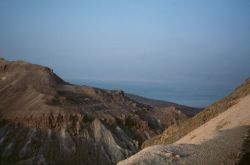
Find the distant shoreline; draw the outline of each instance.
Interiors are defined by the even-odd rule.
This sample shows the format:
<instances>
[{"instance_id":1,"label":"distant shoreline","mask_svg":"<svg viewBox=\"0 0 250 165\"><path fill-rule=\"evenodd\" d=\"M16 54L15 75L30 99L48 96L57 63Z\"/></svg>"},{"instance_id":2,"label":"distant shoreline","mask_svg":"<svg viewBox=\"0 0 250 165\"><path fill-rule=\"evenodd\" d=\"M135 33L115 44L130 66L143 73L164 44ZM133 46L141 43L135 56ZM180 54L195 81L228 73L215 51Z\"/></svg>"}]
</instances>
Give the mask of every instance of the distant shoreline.
<instances>
[{"instance_id":1,"label":"distant shoreline","mask_svg":"<svg viewBox=\"0 0 250 165\"><path fill-rule=\"evenodd\" d=\"M228 94L232 90L229 87L225 89L221 88L217 89L217 88L214 89L207 84L207 89L200 89L195 86L190 86L190 88L186 88L179 85L173 86L168 84L160 83L155 84L150 82L128 82L105 80L94 80L72 79L64 79L67 81L74 84L81 85L86 85L94 87L107 89L112 90L123 90L124 92L133 94L151 99L173 102L183 105L194 107L203 108Z\"/></svg>"}]
</instances>

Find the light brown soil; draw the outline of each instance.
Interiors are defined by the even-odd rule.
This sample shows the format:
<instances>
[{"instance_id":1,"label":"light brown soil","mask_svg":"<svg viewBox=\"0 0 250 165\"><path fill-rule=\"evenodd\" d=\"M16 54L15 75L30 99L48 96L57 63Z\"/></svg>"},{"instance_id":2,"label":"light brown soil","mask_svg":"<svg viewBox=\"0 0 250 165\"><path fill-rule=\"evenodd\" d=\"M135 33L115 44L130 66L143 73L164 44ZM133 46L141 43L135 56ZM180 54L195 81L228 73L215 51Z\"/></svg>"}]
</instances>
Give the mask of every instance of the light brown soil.
<instances>
[{"instance_id":1,"label":"light brown soil","mask_svg":"<svg viewBox=\"0 0 250 165\"><path fill-rule=\"evenodd\" d=\"M224 164L228 165L235 164L240 155L244 141L244 137L248 135L248 131L250 127L250 95L240 99L239 103L233 106L227 110L191 132L175 143L168 145L158 145L149 147L144 149L138 153L125 160L118 163L120 165L133 165L138 164L142 165L159 164L175 164L212 165L210 164L217 165Z\"/></svg>"}]
</instances>

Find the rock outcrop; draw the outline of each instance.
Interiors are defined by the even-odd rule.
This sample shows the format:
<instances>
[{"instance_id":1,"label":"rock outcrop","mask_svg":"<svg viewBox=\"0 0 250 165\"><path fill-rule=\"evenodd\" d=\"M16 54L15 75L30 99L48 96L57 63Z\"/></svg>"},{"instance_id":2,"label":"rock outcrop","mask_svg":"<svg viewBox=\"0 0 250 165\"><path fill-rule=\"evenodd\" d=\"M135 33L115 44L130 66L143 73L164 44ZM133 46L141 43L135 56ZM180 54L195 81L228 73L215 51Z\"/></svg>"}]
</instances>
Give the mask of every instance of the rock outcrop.
<instances>
[{"instance_id":1,"label":"rock outcrop","mask_svg":"<svg viewBox=\"0 0 250 165\"><path fill-rule=\"evenodd\" d=\"M139 150L141 145L145 140L161 133L167 127L171 124L185 120L188 117L178 110L172 108L168 108L157 110L150 106L139 103L127 97L123 91L114 91L75 85L66 82L60 78L49 68L32 64L22 61L16 61L12 62L0 59L0 164L58 164L62 165L70 164L81 165L85 164L96 165L114 164L119 161L133 154Z\"/></svg>"}]
</instances>

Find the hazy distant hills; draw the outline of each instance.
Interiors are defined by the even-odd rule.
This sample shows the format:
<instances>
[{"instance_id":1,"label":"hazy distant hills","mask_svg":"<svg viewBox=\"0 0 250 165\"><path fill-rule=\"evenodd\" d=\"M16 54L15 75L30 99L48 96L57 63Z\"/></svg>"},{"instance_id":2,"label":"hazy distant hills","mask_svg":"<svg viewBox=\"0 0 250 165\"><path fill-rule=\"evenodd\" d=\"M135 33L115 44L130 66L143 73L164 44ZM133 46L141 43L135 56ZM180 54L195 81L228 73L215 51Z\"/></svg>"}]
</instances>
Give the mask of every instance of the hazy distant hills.
<instances>
[{"instance_id":1,"label":"hazy distant hills","mask_svg":"<svg viewBox=\"0 0 250 165\"><path fill-rule=\"evenodd\" d=\"M73 164L77 165L88 164L113 164L139 151L141 145L144 141L161 133L164 129L173 124L182 122L195 112L196 109L178 105L173 103L167 104L164 103L167 107L154 108L156 102L154 101L147 104L138 97L130 95L126 95L123 91L113 91L85 86L72 85L66 82L59 77L49 68L38 65L31 64L23 61L7 61L0 58L0 164Z\"/></svg>"},{"instance_id":2,"label":"hazy distant hills","mask_svg":"<svg viewBox=\"0 0 250 165\"><path fill-rule=\"evenodd\" d=\"M196 108L190 107L183 105L178 104L171 102L161 100L151 99L136 95L128 93L126 93L126 97L127 96L132 99L140 103L147 105L149 105L155 108L172 107L174 107L179 110L181 111L188 116L193 116L199 112L199 111L203 109L199 108Z\"/></svg>"}]
</instances>

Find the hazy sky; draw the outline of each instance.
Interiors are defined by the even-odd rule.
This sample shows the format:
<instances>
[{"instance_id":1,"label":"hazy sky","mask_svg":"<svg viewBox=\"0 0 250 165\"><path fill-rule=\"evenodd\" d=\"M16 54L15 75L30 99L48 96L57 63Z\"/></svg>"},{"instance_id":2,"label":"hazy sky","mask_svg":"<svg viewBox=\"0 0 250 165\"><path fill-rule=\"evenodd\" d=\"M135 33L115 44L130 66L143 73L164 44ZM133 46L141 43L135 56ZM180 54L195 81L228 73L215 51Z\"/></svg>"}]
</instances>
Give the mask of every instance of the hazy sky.
<instances>
[{"instance_id":1,"label":"hazy sky","mask_svg":"<svg viewBox=\"0 0 250 165\"><path fill-rule=\"evenodd\" d=\"M250 0L244 0L189 0L115 0L111 1L107 0L83 0L79 1L45 0L36 1L32 0L0 0L0 56L10 60L20 59L52 67L57 74L64 78L71 79L86 79L127 81L186 84L190 83L194 85L207 84L236 86L250 75Z\"/></svg>"}]
</instances>

